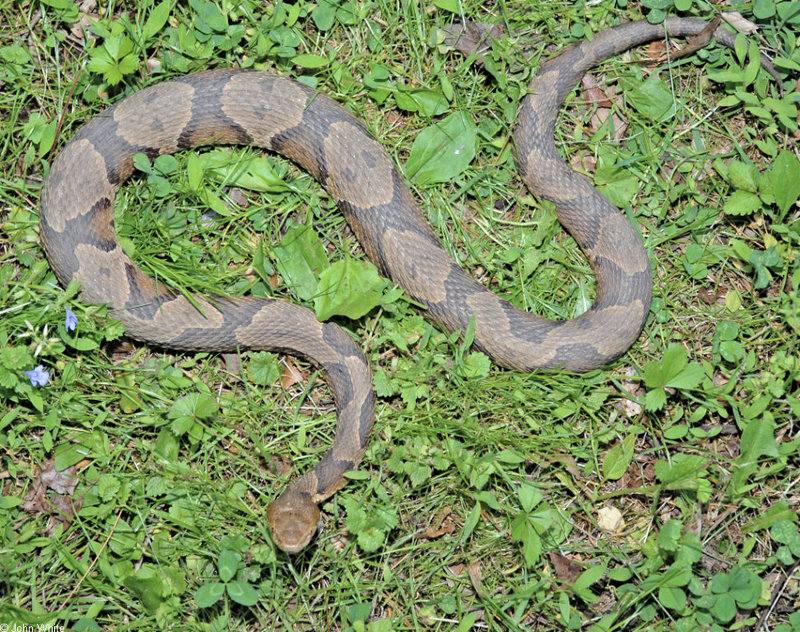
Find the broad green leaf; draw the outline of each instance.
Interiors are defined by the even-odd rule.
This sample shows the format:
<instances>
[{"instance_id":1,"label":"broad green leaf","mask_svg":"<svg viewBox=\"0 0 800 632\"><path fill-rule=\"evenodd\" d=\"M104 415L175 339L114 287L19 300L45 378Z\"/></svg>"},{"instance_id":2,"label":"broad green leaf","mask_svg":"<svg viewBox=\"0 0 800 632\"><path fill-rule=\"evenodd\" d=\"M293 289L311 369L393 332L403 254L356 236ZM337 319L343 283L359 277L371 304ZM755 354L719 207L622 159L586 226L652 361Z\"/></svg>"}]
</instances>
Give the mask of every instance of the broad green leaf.
<instances>
[{"instance_id":1,"label":"broad green leaf","mask_svg":"<svg viewBox=\"0 0 800 632\"><path fill-rule=\"evenodd\" d=\"M662 527L658 535L658 545L661 550L673 553L677 550L681 535L683 526L679 520L673 519L666 522Z\"/></svg>"},{"instance_id":2,"label":"broad green leaf","mask_svg":"<svg viewBox=\"0 0 800 632\"><path fill-rule=\"evenodd\" d=\"M246 582L237 580L228 583L226 587L228 594L233 601L245 606L252 606L259 602L259 596L256 590L251 585Z\"/></svg>"},{"instance_id":3,"label":"broad green leaf","mask_svg":"<svg viewBox=\"0 0 800 632\"><path fill-rule=\"evenodd\" d=\"M576 595L586 602L591 604L600 598L588 588L590 586L600 580L605 572L607 563L602 563L591 566L581 573L573 584L572 588Z\"/></svg>"},{"instance_id":4,"label":"broad green leaf","mask_svg":"<svg viewBox=\"0 0 800 632\"><path fill-rule=\"evenodd\" d=\"M62 444L56 448L54 460L54 466L57 471L62 471L78 463L82 460L88 457L91 453L90 449L86 445L79 444Z\"/></svg>"},{"instance_id":5,"label":"broad green leaf","mask_svg":"<svg viewBox=\"0 0 800 632\"><path fill-rule=\"evenodd\" d=\"M702 366L696 363L690 363L676 375L668 380L666 385L668 388L689 389L694 389L701 383L704 376L704 372Z\"/></svg>"},{"instance_id":6,"label":"broad green leaf","mask_svg":"<svg viewBox=\"0 0 800 632\"><path fill-rule=\"evenodd\" d=\"M737 33L735 39L734 46L734 50L736 54L737 59L740 65L742 65L746 62L747 52L749 49L749 43L746 37L741 33Z\"/></svg>"},{"instance_id":7,"label":"broad green leaf","mask_svg":"<svg viewBox=\"0 0 800 632\"><path fill-rule=\"evenodd\" d=\"M289 185L277 174L270 159L263 156L257 156L241 157L228 148L219 148L198 155L200 165L204 171L208 173L209 179L221 184L228 186L236 185L249 190L260 192L283 192L291 189Z\"/></svg>"},{"instance_id":8,"label":"broad green leaf","mask_svg":"<svg viewBox=\"0 0 800 632\"><path fill-rule=\"evenodd\" d=\"M370 616L373 606L371 602L359 602L352 605L347 608L347 618L350 623L361 622L366 622Z\"/></svg>"},{"instance_id":9,"label":"broad green leaf","mask_svg":"<svg viewBox=\"0 0 800 632\"><path fill-rule=\"evenodd\" d=\"M143 577L138 574L124 578L123 582L124 586L131 590L138 596L146 610L151 613L155 612L164 600L163 595L163 584L160 578L156 577Z\"/></svg>"},{"instance_id":10,"label":"broad green leaf","mask_svg":"<svg viewBox=\"0 0 800 632\"><path fill-rule=\"evenodd\" d=\"M230 215L230 210L221 198L213 193L210 188L201 188L198 192L199 197L206 206L222 217L226 217Z\"/></svg>"},{"instance_id":11,"label":"broad green leaf","mask_svg":"<svg viewBox=\"0 0 800 632\"><path fill-rule=\"evenodd\" d=\"M671 463L664 461L657 461L654 467L655 473L666 489L671 490L697 490L699 485L699 479L708 463L707 459L698 455L677 454Z\"/></svg>"},{"instance_id":12,"label":"broad green leaf","mask_svg":"<svg viewBox=\"0 0 800 632\"><path fill-rule=\"evenodd\" d=\"M666 393L662 388L655 388L648 391L645 396L645 409L651 412L659 410L665 405L667 400Z\"/></svg>"},{"instance_id":13,"label":"broad green leaf","mask_svg":"<svg viewBox=\"0 0 800 632\"><path fill-rule=\"evenodd\" d=\"M317 28L321 31L326 31L333 27L336 14L336 8L326 2L319 2L315 8L312 11L311 15Z\"/></svg>"},{"instance_id":14,"label":"broad green leaf","mask_svg":"<svg viewBox=\"0 0 800 632\"><path fill-rule=\"evenodd\" d=\"M294 225L289 228L279 244L273 249L276 267L284 281L301 300L310 300L317 295L318 287L317 277L328 265L327 254L321 240L316 232L312 227L304 225Z\"/></svg>"},{"instance_id":15,"label":"broad green leaf","mask_svg":"<svg viewBox=\"0 0 800 632\"><path fill-rule=\"evenodd\" d=\"M209 395L204 393L191 393L182 397L175 401L168 414L170 419L174 419L185 416L200 419L207 419L213 416L219 410L219 405L215 399Z\"/></svg>"},{"instance_id":16,"label":"broad green leaf","mask_svg":"<svg viewBox=\"0 0 800 632\"><path fill-rule=\"evenodd\" d=\"M476 502L464 521L464 527L461 536L461 541L465 542L473 532L479 521L481 513L480 508L480 503Z\"/></svg>"},{"instance_id":17,"label":"broad green leaf","mask_svg":"<svg viewBox=\"0 0 800 632\"><path fill-rule=\"evenodd\" d=\"M462 112L454 112L439 122L419 132L412 146L406 166L406 175L420 184L449 181L464 171L472 161L475 155L477 129L468 113Z\"/></svg>"},{"instance_id":18,"label":"broad green leaf","mask_svg":"<svg viewBox=\"0 0 800 632\"><path fill-rule=\"evenodd\" d=\"M737 83L742 81L743 75L743 71L739 70L724 70L720 71L710 71L705 74L712 81L719 83Z\"/></svg>"},{"instance_id":19,"label":"broad green leaf","mask_svg":"<svg viewBox=\"0 0 800 632\"><path fill-rule=\"evenodd\" d=\"M225 591L225 584L218 582L213 582L202 585L196 592L194 597L196 602L199 607L204 608L212 606L214 604L221 598Z\"/></svg>"},{"instance_id":20,"label":"broad green leaf","mask_svg":"<svg viewBox=\"0 0 800 632\"><path fill-rule=\"evenodd\" d=\"M797 130L797 121L798 109L796 104L787 96L780 99L770 98L769 97L761 99L761 103L772 111L784 127L790 130ZM794 64L794 70L800 70L800 64ZM767 153L774 155L775 151L767 151ZM774 141L769 141L770 146L774 145ZM766 143L768 141L761 141Z\"/></svg>"},{"instance_id":21,"label":"broad green leaf","mask_svg":"<svg viewBox=\"0 0 800 632\"><path fill-rule=\"evenodd\" d=\"M727 624L735 617L737 610L734 598L726 593L724 593L717 596L711 608L711 610L715 617L723 624Z\"/></svg>"},{"instance_id":22,"label":"broad green leaf","mask_svg":"<svg viewBox=\"0 0 800 632\"><path fill-rule=\"evenodd\" d=\"M728 362L735 363L741 361L747 353L743 345L737 341L725 341L721 343L719 348L722 358Z\"/></svg>"},{"instance_id":23,"label":"broad green leaf","mask_svg":"<svg viewBox=\"0 0 800 632\"><path fill-rule=\"evenodd\" d=\"M242 559L240 554L228 549L225 549L220 552L217 563L220 579L224 582L230 581L234 576L241 560Z\"/></svg>"},{"instance_id":24,"label":"broad green leaf","mask_svg":"<svg viewBox=\"0 0 800 632\"><path fill-rule=\"evenodd\" d=\"M753 14L760 20L767 20L775 14L775 0L756 0L753 4Z\"/></svg>"},{"instance_id":25,"label":"broad green leaf","mask_svg":"<svg viewBox=\"0 0 800 632\"><path fill-rule=\"evenodd\" d=\"M218 9L213 2L201 0L190 0L190 4L197 13L195 20L195 25L201 32L210 34L211 32L223 33L227 30L228 24L227 18Z\"/></svg>"},{"instance_id":26,"label":"broad green leaf","mask_svg":"<svg viewBox=\"0 0 800 632\"><path fill-rule=\"evenodd\" d=\"M775 541L784 544L791 544L798 536L798 530L796 525L789 520L779 520L774 524L770 530L770 534Z\"/></svg>"},{"instance_id":27,"label":"broad green leaf","mask_svg":"<svg viewBox=\"0 0 800 632\"><path fill-rule=\"evenodd\" d=\"M727 310L731 313L737 311L742 308L742 299L741 294L736 290L732 289L728 291L725 297L725 305Z\"/></svg>"},{"instance_id":28,"label":"broad green leaf","mask_svg":"<svg viewBox=\"0 0 800 632\"><path fill-rule=\"evenodd\" d=\"M363 506L353 499L345 499L343 502L347 515L345 523L349 531L357 535L358 544L364 551L371 552L375 551L383 544L387 533L397 526L398 520L396 513L392 509L382 508L373 508L369 517Z\"/></svg>"},{"instance_id":29,"label":"broad green leaf","mask_svg":"<svg viewBox=\"0 0 800 632\"><path fill-rule=\"evenodd\" d=\"M702 381L704 374L702 367L696 363L689 363L686 351L680 344L671 344L665 352L661 363L655 362L649 362L645 367L644 373L645 383L648 388L655 389L662 387L685 389L692 389L697 387Z\"/></svg>"},{"instance_id":30,"label":"broad green leaf","mask_svg":"<svg viewBox=\"0 0 800 632\"><path fill-rule=\"evenodd\" d=\"M174 155L166 154L155 158L152 165L155 172L161 175L168 175L177 170L180 166Z\"/></svg>"},{"instance_id":31,"label":"broad green leaf","mask_svg":"<svg viewBox=\"0 0 800 632\"><path fill-rule=\"evenodd\" d=\"M0 59L9 63L13 66L9 70L19 70L20 67L32 61L32 55L27 49L17 44L12 44L0 48Z\"/></svg>"},{"instance_id":32,"label":"broad green leaf","mask_svg":"<svg viewBox=\"0 0 800 632\"><path fill-rule=\"evenodd\" d=\"M729 593L741 608L748 609L755 607L761 594L761 582L758 576L752 572L739 566L733 566L729 573L730 579Z\"/></svg>"},{"instance_id":33,"label":"broad green leaf","mask_svg":"<svg viewBox=\"0 0 800 632\"><path fill-rule=\"evenodd\" d=\"M519 512L512 521L511 530L512 539L521 543L523 555L526 563L530 566L535 565L538 561L541 554L541 539L534 528L525 512Z\"/></svg>"},{"instance_id":34,"label":"broad green leaf","mask_svg":"<svg viewBox=\"0 0 800 632\"><path fill-rule=\"evenodd\" d=\"M460 0L433 0L433 4L438 8L454 13L461 14Z\"/></svg>"},{"instance_id":35,"label":"broad green leaf","mask_svg":"<svg viewBox=\"0 0 800 632\"><path fill-rule=\"evenodd\" d=\"M72 22L76 21L81 17L77 6L70 0L39 0L43 4L49 6L60 11L60 17L66 21Z\"/></svg>"},{"instance_id":36,"label":"broad green leaf","mask_svg":"<svg viewBox=\"0 0 800 632\"><path fill-rule=\"evenodd\" d=\"M314 306L318 319L324 321L336 315L341 315L353 319L358 319L380 304L382 292L387 287L387 281L379 275L377 269L372 263L359 261L346 257L324 270L320 276Z\"/></svg>"},{"instance_id":37,"label":"broad green leaf","mask_svg":"<svg viewBox=\"0 0 800 632\"><path fill-rule=\"evenodd\" d=\"M204 170L201 162L196 153L190 153L187 158L186 166L187 180L190 188L195 191L199 190L203 181Z\"/></svg>"},{"instance_id":38,"label":"broad green leaf","mask_svg":"<svg viewBox=\"0 0 800 632\"><path fill-rule=\"evenodd\" d=\"M635 434L629 434L625 438L610 449L608 451L603 459L602 467L603 475L606 480L618 480L625 474L633 458L635 438Z\"/></svg>"},{"instance_id":39,"label":"broad green leaf","mask_svg":"<svg viewBox=\"0 0 800 632\"><path fill-rule=\"evenodd\" d=\"M292 62L296 65L308 69L317 69L329 65L331 60L324 56L313 54L301 54L292 58Z\"/></svg>"},{"instance_id":40,"label":"broad green leaf","mask_svg":"<svg viewBox=\"0 0 800 632\"><path fill-rule=\"evenodd\" d=\"M745 534L769 528L781 521L797 521L797 514L791 508L786 501L780 500L767 510L742 526L742 533Z\"/></svg>"},{"instance_id":41,"label":"broad green leaf","mask_svg":"<svg viewBox=\"0 0 800 632\"><path fill-rule=\"evenodd\" d=\"M653 574L644 579L638 587L643 591L648 591L655 587L668 586L666 587L684 586L688 584L692 577L691 567L686 566L673 563L666 572Z\"/></svg>"},{"instance_id":42,"label":"broad green leaf","mask_svg":"<svg viewBox=\"0 0 800 632\"><path fill-rule=\"evenodd\" d=\"M587 588L601 579L606 569L606 562L602 562L591 566L581 573L575 581L572 588Z\"/></svg>"},{"instance_id":43,"label":"broad green leaf","mask_svg":"<svg viewBox=\"0 0 800 632\"><path fill-rule=\"evenodd\" d=\"M692 578L691 568L693 564L699 561L704 556L704 548L699 536L690 532L686 532L681 539L680 545L675 556L675 561L673 565L677 573L680 568L685 569L688 574L684 583L679 585L684 585L689 583Z\"/></svg>"},{"instance_id":44,"label":"broad green leaf","mask_svg":"<svg viewBox=\"0 0 800 632\"><path fill-rule=\"evenodd\" d=\"M150 13L144 25L142 35L144 40L148 40L161 31L169 16L172 3L166 0L158 4Z\"/></svg>"},{"instance_id":45,"label":"broad green leaf","mask_svg":"<svg viewBox=\"0 0 800 632\"><path fill-rule=\"evenodd\" d=\"M377 551L383 544L387 533L374 527L370 527L359 532L357 536L357 540L359 545L364 551L369 553Z\"/></svg>"},{"instance_id":46,"label":"broad green leaf","mask_svg":"<svg viewBox=\"0 0 800 632\"><path fill-rule=\"evenodd\" d=\"M481 352L475 351L469 353L462 363L457 366L456 373L460 376L466 378L484 378L489 374L491 366L491 362L489 358Z\"/></svg>"},{"instance_id":47,"label":"broad green leaf","mask_svg":"<svg viewBox=\"0 0 800 632\"><path fill-rule=\"evenodd\" d=\"M556 521L555 517L555 512L551 511L550 507L546 504L541 504L532 511L529 516L530 521L537 533L543 533L549 529Z\"/></svg>"},{"instance_id":48,"label":"broad green leaf","mask_svg":"<svg viewBox=\"0 0 800 632\"><path fill-rule=\"evenodd\" d=\"M421 88L412 89L404 86L400 86L395 94L395 99L397 104L400 108L408 111L417 112L425 116L432 117L443 114L449 106L448 101L441 92L433 90Z\"/></svg>"},{"instance_id":49,"label":"broad green leaf","mask_svg":"<svg viewBox=\"0 0 800 632\"><path fill-rule=\"evenodd\" d=\"M759 418L773 401L771 397L767 393L759 396L741 410L742 416L747 420L753 420Z\"/></svg>"},{"instance_id":50,"label":"broad green leaf","mask_svg":"<svg viewBox=\"0 0 800 632\"><path fill-rule=\"evenodd\" d=\"M681 345L671 344L665 352L661 362L648 362L645 367L644 372L644 377L645 385L649 388L665 387L669 378L677 374L688 362L687 353Z\"/></svg>"},{"instance_id":51,"label":"broad green leaf","mask_svg":"<svg viewBox=\"0 0 800 632\"><path fill-rule=\"evenodd\" d=\"M541 555L542 547L541 539L532 526L529 526L523 544L523 556L527 565L530 567L534 567L539 560Z\"/></svg>"},{"instance_id":52,"label":"broad green leaf","mask_svg":"<svg viewBox=\"0 0 800 632\"><path fill-rule=\"evenodd\" d=\"M748 62L745 68L743 78L743 82L745 86L751 85L755 80L761 67L761 56L759 48L754 43L750 43L748 54Z\"/></svg>"},{"instance_id":53,"label":"broad green leaf","mask_svg":"<svg viewBox=\"0 0 800 632\"><path fill-rule=\"evenodd\" d=\"M738 257L744 261L750 261L750 258L753 251L751 249L746 243L741 240L735 239L730 239L730 245L737 257Z\"/></svg>"},{"instance_id":54,"label":"broad green leaf","mask_svg":"<svg viewBox=\"0 0 800 632\"><path fill-rule=\"evenodd\" d=\"M19 506L23 501L23 499L13 496L4 496L0 495L0 510L9 509Z\"/></svg>"},{"instance_id":55,"label":"broad green leaf","mask_svg":"<svg viewBox=\"0 0 800 632\"><path fill-rule=\"evenodd\" d=\"M739 334L739 325L734 321L724 320L717 323L715 330L716 337L720 340L725 341L735 340Z\"/></svg>"},{"instance_id":56,"label":"broad green leaf","mask_svg":"<svg viewBox=\"0 0 800 632\"><path fill-rule=\"evenodd\" d=\"M249 362L247 365L247 376L249 380L256 384L263 385L271 384L275 382L280 378L282 371L281 367L278 362L278 356L273 353L263 351L252 354Z\"/></svg>"},{"instance_id":57,"label":"broad green leaf","mask_svg":"<svg viewBox=\"0 0 800 632\"><path fill-rule=\"evenodd\" d=\"M631 568L627 566L620 566L609 570L607 575L610 580L616 582L624 582L628 580L633 576L633 572Z\"/></svg>"},{"instance_id":58,"label":"broad green leaf","mask_svg":"<svg viewBox=\"0 0 800 632\"><path fill-rule=\"evenodd\" d=\"M679 440L683 438L687 435L689 431L689 427L685 424L676 424L665 429L663 433L664 437L670 440Z\"/></svg>"},{"instance_id":59,"label":"broad green leaf","mask_svg":"<svg viewBox=\"0 0 800 632\"><path fill-rule=\"evenodd\" d=\"M734 160L729 163L729 181L735 188L754 193L758 192L758 180L759 176L758 172L752 164L738 160Z\"/></svg>"},{"instance_id":60,"label":"broad green leaf","mask_svg":"<svg viewBox=\"0 0 800 632\"><path fill-rule=\"evenodd\" d=\"M431 478L432 470L428 465L421 465L417 463L408 463L406 469L410 478L412 487L415 488Z\"/></svg>"},{"instance_id":61,"label":"broad green leaf","mask_svg":"<svg viewBox=\"0 0 800 632\"><path fill-rule=\"evenodd\" d=\"M38 149L38 153L43 156L50 150L55 140L55 135L58 124L58 120L53 120L42 128Z\"/></svg>"},{"instance_id":62,"label":"broad green leaf","mask_svg":"<svg viewBox=\"0 0 800 632\"><path fill-rule=\"evenodd\" d=\"M742 434L740 443L743 452L737 461L741 463L755 462L762 456L768 456L775 457L779 454L777 445L775 439L775 422L770 418L764 417L749 422L744 428Z\"/></svg>"},{"instance_id":63,"label":"broad green leaf","mask_svg":"<svg viewBox=\"0 0 800 632\"><path fill-rule=\"evenodd\" d=\"M658 600L660 604L666 608L673 610L683 610L686 604L687 598L685 591L681 587L662 586L658 592Z\"/></svg>"},{"instance_id":64,"label":"broad green leaf","mask_svg":"<svg viewBox=\"0 0 800 632\"><path fill-rule=\"evenodd\" d=\"M357 533L365 527L367 523L366 511L364 509L356 500L347 498L343 500L346 513L346 519L345 523L348 530L352 533Z\"/></svg>"},{"instance_id":65,"label":"broad green leaf","mask_svg":"<svg viewBox=\"0 0 800 632\"><path fill-rule=\"evenodd\" d=\"M735 190L723 205L723 212L730 215L745 215L750 214L761 208L761 200L756 194L741 190Z\"/></svg>"},{"instance_id":66,"label":"broad green leaf","mask_svg":"<svg viewBox=\"0 0 800 632\"><path fill-rule=\"evenodd\" d=\"M515 451L510 449L503 449L496 454L495 458L498 462L515 465L525 462L526 457Z\"/></svg>"},{"instance_id":67,"label":"broad green leaf","mask_svg":"<svg viewBox=\"0 0 800 632\"><path fill-rule=\"evenodd\" d=\"M663 81L656 76L653 75L641 84L627 91L626 98L635 109L645 116L656 122L663 122L674 116L676 109L673 94Z\"/></svg>"},{"instance_id":68,"label":"broad green leaf","mask_svg":"<svg viewBox=\"0 0 800 632\"><path fill-rule=\"evenodd\" d=\"M777 157L768 176L771 186L771 190L778 208L783 212L787 211L791 206L797 202L800 195L800 162L793 152L784 150Z\"/></svg>"},{"instance_id":69,"label":"broad green leaf","mask_svg":"<svg viewBox=\"0 0 800 632\"><path fill-rule=\"evenodd\" d=\"M122 486L121 480L109 474L106 474L101 476L97 483L98 495L103 501L108 502L118 495Z\"/></svg>"},{"instance_id":70,"label":"broad green leaf","mask_svg":"<svg viewBox=\"0 0 800 632\"><path fill-rule=\"evenodd\" d=\"M543 494L536 486L529 482L524 482L520 487L518 493L521 505L524 511L530 513L534 507L540 503L543 498Z\"/></svg>"},{"instance_id":71,"label":"broad green leaf","mask_svg":"<svg viewBox=\"0 0 800 632\"><path fill-rule=\"evenodd\" d=\"M595 182L599 190L616 206L622 208L634 197L641 187L641 181L629 171L616 165L617 155L611 151L601 149L598 153L598 158L595 175Z\"/></svg>"}]
</instances>

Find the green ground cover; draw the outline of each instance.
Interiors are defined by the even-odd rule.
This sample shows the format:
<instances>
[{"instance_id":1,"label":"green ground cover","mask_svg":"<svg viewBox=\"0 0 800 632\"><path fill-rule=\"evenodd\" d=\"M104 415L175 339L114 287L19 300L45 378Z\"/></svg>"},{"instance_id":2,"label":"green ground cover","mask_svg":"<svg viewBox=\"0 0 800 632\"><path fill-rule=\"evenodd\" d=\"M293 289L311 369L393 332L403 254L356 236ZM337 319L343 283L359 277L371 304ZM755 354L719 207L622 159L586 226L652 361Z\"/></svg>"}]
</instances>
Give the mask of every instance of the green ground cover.
<instances>
[{"instance_id":1,"label":"green ground cover","mask_svg":"<svg viewBox=\"0 0 800 632\"><path fill-rule=\"evenodd\" d=\"M312 466L331 443L334 415L330 392L310 364L264 352L175 354L130 342L104 308L80 302L77 287L59 287L38 241L40 185L56 152L89 116L143 86L191 71L235 65L276 70L318 88L355 112L399 164L430 222L456 260L494 291L527 310L552 318L573 318L592 304L594 275L550 208L524 190L514 165L512 129L519 100L540 60L619 21L672 14L713 17L713 4L689 0L512 3L348 1L86 2L0 2L0 624L63 626L71 630L736 630L799 632L799 506L800 163L797 157L800 6L794 2L733 3L759 30L753 37L787 79L783 97L752 56L713 45L656 69L640 63L663 53L658 45L610 60L573 92L562 112L556 140L564 156L640 226L654 265L654 301L644 332L631 350L611 365L584 375L509 372L425 321L416 306L374 273L329 196L305 173L277 157L249 149L214 148L148 161L117 197L117 227L128 251L149 274L190 292L284 296L333 318L357 338L374 369L379 417L364 461L348 485L324 505L324 530L306 551L292 558L275 550L266 527L266 507L292 477ZM478 64L445 46L441 29L460 16L505 26L505 33ZM355 318L333 289L341 274L372 288L370 310ZM465 148L463 163L445 162L450 142Z\"/></svg>"}]
</instances>

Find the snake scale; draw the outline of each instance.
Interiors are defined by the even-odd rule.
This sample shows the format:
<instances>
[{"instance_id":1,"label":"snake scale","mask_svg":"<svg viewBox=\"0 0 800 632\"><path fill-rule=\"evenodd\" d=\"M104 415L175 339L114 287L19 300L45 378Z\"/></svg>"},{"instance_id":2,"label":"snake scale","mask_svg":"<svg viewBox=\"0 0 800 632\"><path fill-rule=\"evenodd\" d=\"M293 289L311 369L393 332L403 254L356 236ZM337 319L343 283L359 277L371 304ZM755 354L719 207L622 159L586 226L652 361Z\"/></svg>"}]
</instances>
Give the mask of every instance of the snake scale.
<instances>
[{"instance_id":1,"label":"snake scale","mask_svg":"<svg viewBox=\"0 0 800 632\"><path fill-rule=\"evenodd\" d=\"M504 367L528 371L543 367L582 371L606 364L628 349L640 333L649 310L652 284L649 260L637 229L587 181L570 169L555 150L554 129L559 106L586 71L595 64L633 46L669 35L686 36L698 34L707 23L691 19L668 19L663 26L638 21L617 26L565 50L542 65L520 107L515 134L521 176L532 193L555 203L560 222L574 237L590 261L597 278L597 298L591 309L574 320L551 321L525 313L484 288L452 261L425 220L392 160L358 120L334 101L301 84L266 72L229 69L201 72L159 83L129 96L90 121L69 142L54 161L41 195L40 231L46 254L61 284L80 280L84 301L108 304L131 338L164 347L185 350L233 351L239 348L276 350L306 357L322 368L336 400L337 421L333 446L313 469L294 481L266 510L275 545L288 552L301 551L315 535L320 515L317 505L345 484L344 473L358 466L374 422L375 400L370 369L358 345L337 325L318 322L311 310L281 300L187 296L156 284L126 256L115 233L113 207L116 191L133 171L133 155L140 151L152 157L206 144L251 144L277 152L310 172L337 202L370 259L413 300L425 306L427 316L449 331L465 330L474 317L474 345ZM715 39L733 48L734 34L718 28Z\"/></svg>"}]
</instances>

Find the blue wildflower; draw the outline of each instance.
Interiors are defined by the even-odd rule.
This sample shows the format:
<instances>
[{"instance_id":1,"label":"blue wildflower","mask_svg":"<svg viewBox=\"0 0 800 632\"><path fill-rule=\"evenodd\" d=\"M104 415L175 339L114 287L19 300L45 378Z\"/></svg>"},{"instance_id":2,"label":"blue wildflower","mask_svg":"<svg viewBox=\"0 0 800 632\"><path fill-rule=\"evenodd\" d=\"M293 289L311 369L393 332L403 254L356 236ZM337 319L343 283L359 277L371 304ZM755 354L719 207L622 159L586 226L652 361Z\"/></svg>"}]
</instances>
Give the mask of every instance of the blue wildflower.
<instances>
[{"instance_id":1,"label":"blue wildflower","mask_svg":"<svg viewBox=\"0 0 800 632\"><path fill-rule=\"evenodd\" d=\"M65 326L66 330L70 332L75 331L78 321L77 317L71 309L68 306L66 309Z\"/></svg>"},{"instance_id":2,"label":"blue wildflower","mask_svg":"<svg viewBox=\"0 0 800 632\"><path fill-rule=\"evenodd\" d=\"M50 376L49 371L44 370L43 365L39 365L33 370L25 371L24 375L29 378L32 386L45 386L49 380Z\"/></svg>"}]
</instances>

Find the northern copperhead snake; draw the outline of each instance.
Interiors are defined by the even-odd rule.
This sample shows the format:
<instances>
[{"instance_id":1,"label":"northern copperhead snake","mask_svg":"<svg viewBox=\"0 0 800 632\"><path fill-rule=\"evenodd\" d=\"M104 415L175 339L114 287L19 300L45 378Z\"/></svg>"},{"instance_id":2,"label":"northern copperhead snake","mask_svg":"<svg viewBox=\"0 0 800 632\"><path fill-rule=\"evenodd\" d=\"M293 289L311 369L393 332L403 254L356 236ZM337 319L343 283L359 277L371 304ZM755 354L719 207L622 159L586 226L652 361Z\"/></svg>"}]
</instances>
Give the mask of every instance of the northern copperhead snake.
<instances>
[{"instance_id":1,"label":"northern copperhead snake","mask_svg":"<svg viewBox=\"0 0 800 632\"><path fill-rule=\"evenodd\" d=\"M414 300L426 306L428 316L449 331L464 330L475 317L475 345L503 367L528 371L542 367L581 371L604 365L626 351L642 330L651 300L651 267L639 233L588 181L573 172L557 153L553 138L558 108L584 73L596 63L638 44L664 37L664 26L633 21L595 35L593 39L568 48L544 64L530 84L530 93L521 104L515 135L522 178L533 193L556 203L559 220L584 250L597 276L597 298L591 310L571 321L550 321L525 313L486 290L451 261L420 212L401 175L383 149L345 108L303 85L262 71L220 70L192 74L149 87L126 98L87 123L64 148L53 163L41 197L40 230L47 256L62 285L79 279L84 301L109 304L132 338L173 349L231 351L241 348L278 350L307 357L323 368L335 396L338 415L334 444L319 464L292 484L267 510L274 541L283 551L298 552L313 538L319 519L318 504L346 483L342 475L360 462L373 424L375 403L370 370L359 347L337 325L318 322L311 310L282 301L247 297L236 299L193 297L198 309L182 294L159 287L126 257L114 232L114 194L133 171L133 155L139 151L154 156L204 144L252 144L281 153L311 173L335 199L370 259ZM696 35L707 25L704 21L670 18L665 25L672 36ZM732 49L735 35L718 28L715 39Z\"/></svg>"}]
</instances>

